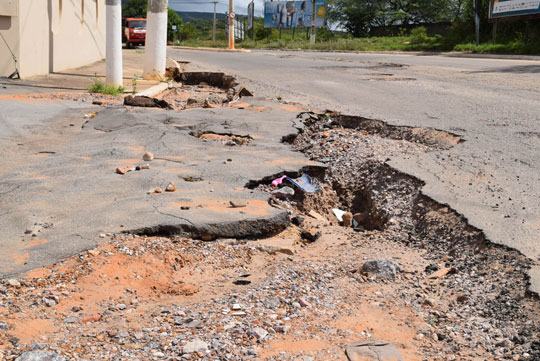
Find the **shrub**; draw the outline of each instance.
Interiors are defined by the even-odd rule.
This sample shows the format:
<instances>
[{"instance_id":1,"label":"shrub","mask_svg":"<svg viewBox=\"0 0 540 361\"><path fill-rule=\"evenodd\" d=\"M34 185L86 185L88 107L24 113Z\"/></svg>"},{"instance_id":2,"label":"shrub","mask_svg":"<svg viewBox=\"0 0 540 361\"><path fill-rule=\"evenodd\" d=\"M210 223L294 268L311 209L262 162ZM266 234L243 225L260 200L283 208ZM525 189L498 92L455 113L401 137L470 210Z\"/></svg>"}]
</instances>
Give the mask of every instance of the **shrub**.
<instances>
[{"instance_id":1,"label":"shrub","mask_svg":"<svg viewBox=\"0 0 540 361\"><path fill-rule=\"evenodd\" d=\"M427 33L427 29L423 26L421 26L416 28L411 31L411 43L414 44L422 44L427 42L428 38Z\"/></svg>"}]
</instances>

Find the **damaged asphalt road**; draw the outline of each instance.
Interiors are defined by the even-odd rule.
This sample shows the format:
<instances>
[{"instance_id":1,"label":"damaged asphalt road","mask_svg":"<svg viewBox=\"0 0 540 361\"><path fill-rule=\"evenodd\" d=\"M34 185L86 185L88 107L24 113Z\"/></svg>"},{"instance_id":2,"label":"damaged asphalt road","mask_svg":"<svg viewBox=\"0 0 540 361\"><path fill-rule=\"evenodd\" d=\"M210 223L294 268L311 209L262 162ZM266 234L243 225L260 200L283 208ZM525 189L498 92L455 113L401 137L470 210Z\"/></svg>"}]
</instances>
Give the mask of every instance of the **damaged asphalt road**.
<instances>
[{"instance_id":1,"label":"damaged asphalt road","mask_svg":"<svg viewBox=\"0 0 540 361\"><path fill-rule=\"evenodd\" d=\"M285 100L296 101L322 109L328 108L346 114L380 120L392 125L437 128L460 136L463 142L457 146L444 150L411 156L395 156L388 162L392 167L420 179L425 183L422 192L442 204L446 204L464 216L472 226L482 230L490 241L516 249L536 263L531 270L531 290L540 292L540 248L538 239L540 232L540 172L538 159L540 155L540 125L538 121L540 78L538 61L503 59L465 58L454 55L441 55L410 53L359 53L280 51L253 51L248 54L214 53L195 51L182 51L171 48L168 54L173 58L191 62L207 70L217 70L239 75L239 80L259 95L280 96Z\"/></svg>"},{"instance_id":2,"label":"damaged asphalt road","mask_svg":"<svg viewBox=\"0 0 540 361\"><path fill-rule=\"evenodd\" d=\"M12 134L1 143L8 160L0 176L1 209L0 226L3 230L0 253L0 276L4 277L51 263L96 245L100 235L125 231L148 234L180 234L209 240L218 237L245 237L270 234L280 231L290 222L287 212L267 205L267 194L243 188L250 180L285 171L297 171L307 165L321 167L281 142L282 137L297 131L294 127L298 109L291 110L276 102L253 100L253 107L246 103L217 109L197 109L181 112L116 107L84 109L78 107L64 108L64 113L54 113L59 118L50 121L40 131L26 132L18 138ZM114 172L117 167L131 168L149 163L150 168L120 174ZM151 193L156 186L165 189L171 181L177 186L175 192ZM23 104L30 114L34 114L43 104ZM155 159L147 162L142 159L145 152L153 152ZM99 111L96 117L84 121L84 113ZM232 140L250 137L246 144ZM238 208L231 206L230 200L240 204Z\"/></svg>"}]
</instances>

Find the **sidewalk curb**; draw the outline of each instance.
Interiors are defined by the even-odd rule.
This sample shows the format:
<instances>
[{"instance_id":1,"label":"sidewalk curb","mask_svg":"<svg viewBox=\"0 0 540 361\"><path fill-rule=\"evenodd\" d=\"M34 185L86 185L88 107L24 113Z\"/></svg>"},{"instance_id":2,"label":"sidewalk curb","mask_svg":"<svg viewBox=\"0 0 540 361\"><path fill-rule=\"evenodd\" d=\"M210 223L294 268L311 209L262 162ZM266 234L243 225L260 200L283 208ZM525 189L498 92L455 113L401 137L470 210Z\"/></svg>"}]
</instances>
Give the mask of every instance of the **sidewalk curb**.
<instances>
[{"instance_id":1,"label":"sidewalk curb","mask_svg":"<svg viewBox=\"0 0 540 361\"><path fill-rule=\"evenodd\" d=\"M166 82L162 82L158 84L144 90L135 94L135 96L145 96L152 97L168 89L170 83Z\"/></svg>"},{"instance_id":2,"label":"sidewalk curb","mask_svg":"<svg viewBox=\"0 0 540 361\"><path fill-rule=\"evenodd\" d=\"M221 52L230 52L245 53L249 53L252 51L245 49L236 49L232 50L221 48L198 47L179 46L172 46L170 47L174 49L187 50L198 50L202 51Z\"/></svg>"}]
</instances>

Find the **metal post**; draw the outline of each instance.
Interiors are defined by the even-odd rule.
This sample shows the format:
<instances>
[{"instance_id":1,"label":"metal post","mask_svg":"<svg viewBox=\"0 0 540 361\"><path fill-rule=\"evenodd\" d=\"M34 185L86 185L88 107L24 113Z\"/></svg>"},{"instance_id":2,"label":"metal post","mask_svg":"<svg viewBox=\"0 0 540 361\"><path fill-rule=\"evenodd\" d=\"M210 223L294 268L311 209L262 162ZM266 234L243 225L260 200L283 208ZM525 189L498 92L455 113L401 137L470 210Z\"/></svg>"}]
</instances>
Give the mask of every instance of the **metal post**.
<instances>
[{"instance_id":1,"label":"metal post","mask_svg":"<svg viewBox=\"0 0 540 361\"><path fill-rule=\"evenodd\" d=\"M110 85L117 86L123 85L122 47L121 1L122 0L106 0L106 83Z\"/></svg>"},{"instance_id":2,"label":"metal post","mask_svg":"<svg viewBox=\"0 0 540 361\"><path fill-rule=\"evenodd\" d=\"M214 6L213 21L213 26L212 39L215 43L216 39L216 6L218 2L217 1L213 1Z\"/></svg>"},{"instance_id":3,"label":"metal post","mask_svg":"<svg viewBox=\"0 0 540 361\"><path fill-rule=\"evenodd\" d=\"M310 43L313 44L315 43L315 3L316 0L312 0L312 15L311 28Z\"/></svg>"},{"instance_id":4,"label":"metal post","mask_svg":"<svg viewBox=\"0 0 540 361\"><path fill-rule=\"evenodd\" d=\"M476 46L479 46L480 40L480 20L478 12L479 10L480 9L476 9L475 14L475 38Z\"/></svg>"},{"instance_id":5,"label":"metal post","mask_svg":"<svg viewBox=\"0 0 540 361\"><path fill-rule=\"evenodd\" d=\"M144 79L160 79L165 75L166 57L167 35L167 22L168 0L148 0L147 23L147 29L145 47L145 54L143 70L143 75Z\"/></svg>"},{"instance_id":6,"label":"metal post","mask_svg":"<svg viewBox=\"0 0 540 361\"><path fill-rule=\"evenodd\" d=\"M235 18L234 11L234 4L233 0L229 0L229 50L234 50L235 48L234 27L234 16Z\"/></svg>"}]
</instances>

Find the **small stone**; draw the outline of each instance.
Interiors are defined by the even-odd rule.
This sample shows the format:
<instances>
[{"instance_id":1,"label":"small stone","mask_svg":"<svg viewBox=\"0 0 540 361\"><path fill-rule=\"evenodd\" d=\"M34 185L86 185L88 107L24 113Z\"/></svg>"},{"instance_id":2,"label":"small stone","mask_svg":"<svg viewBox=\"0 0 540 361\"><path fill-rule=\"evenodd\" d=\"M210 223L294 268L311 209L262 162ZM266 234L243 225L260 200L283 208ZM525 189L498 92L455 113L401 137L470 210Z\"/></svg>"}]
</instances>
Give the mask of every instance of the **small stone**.
<instances>
[{"instance_id":1,"label":"small stone","mask_svg":"<svg viewBox=\"0 0 540 361\"><path fill-rule=\"evenodd\" d=\"M432 340L436 342L440 340L439 339L437 333L433 332L431 335Z\"/></svg>"},{"instance_id":2,"label":"small stone","mask_svg":"<svg viewBox=\"0 0 540 361\"><path fill-rule=\"evenodd\" d=\"M82 319L82 322L86 323L91 322L96 322L100 321L101 317L101 315L94 315Z\"/></svg>"},{"instance_id":3,"label":"small stone","mask_svg":"<svg viewBox=\"0 0 540 361\"><path fill-rule=\"evenodd\" d=\"M191 208L188 206L181 206L180 209L183 210L188 210Z\"/></svg>"},{"instance_id":4,"label":"small stone","mask_svg":"<svg viewBox=\"0 0 540 361\"><path fill-rule=\"evenodd\" d=\"M32 229L26 229L24 233L27 234L31 234L32 233Z\"/></svg>"},{"instance_id":5,"label":"small stone","mask_svg":"<svg viewBox=\"0 0 540 361\"><path fill-rule=\"evenodd\" d=\"M168 192L173 192L177 190L176 186L174 182L170 181L166 188L167 193Z\"/></svg>"},{"instance_id":6,"label":"small stone","mask_svg":"<svg viewBox=\"0 0 540 361\"><path fill-rule=\"evenodd\" d=\"M69 317L65 319L64 322L65 323L71 324L77 322L77 318L75 317Z\"/></svg>"},{"instance_id":7,"label":"small stone","mask_svg":"<svg viewBox=\"0 0 540 361\"><path fill-rule=\"evenodd\" d=\"M352 227L352 224L353 216L351 212L347 212L342 215L343 225L345 227Z\"/></svg>"},{"instance_id":8,"label":"small stone","mask_svg":"<svg viewBox=\"0 0 540 361\"><path fill-rule=\"evenodd\" d=\"M296 226L299 226L304 222L304 218L298 215L295 216L291 218L291 223Z\"/></svg>"},{"instance_id":9,"label":"small stone","mask_svg":"<svg viewBox=\"0 0 540 361\"><path fill-rule=\"evenodd\" d=\"M50 298L44 298L43 300L44 304L48 307L53 307L57 304L55 300Z\"/></svg>"},{"instance_id":10,"label":"small stone","mask_svg":"<svg viewBox=\"0 0 540 361\"><path fill-rule=\"evenodd\" d=\"M140 168L141 170L146 169L150 169L150 168L149 164L143 164L145 165L141 165Z\"/></svg>"},{"instance_id":11,"label":"small stone","mask_svg":"<svg viewBox=\"0 0 540 361\"><path fill-rule=\"evenodd\" d=\"M88 253L92 255L93 256L97 256L101 253L100 252L99 250L92 249L94 250L88 250ZM105 234L104 236L103 234L104 237L100 237L102 238L105 238Z\"/></svg>"},{"instance_id":12,"label":"small stone","mask_svg":"<svg viewBox=\"0 0 540 361\"><path fill-rule=\"evenodd\" d=\"M3 322L0 322L0 330L7 330L8 326L7 323Z\"/></svg>"},{"instance_id":13,"label":"small stone","mask_svg":"<svg viewBox=\"0 0 540 361\"><path fill-rule=\"evenodd\" d=\"M128 307L125 304L121 303L119 304L117 304L116 307L117 310L124 310Z\"/></svg>"},{"instance_id":14,"label":"small stone","mask_svg":"<svg viewBox=\"0 0 540 361\"><path fill-rule=\"evenodd\" d=\"M286 333L290 330L291 326L289 325L279 325L274 327L275 331L281 333Z\"/></svg>"},{"instance_id":15,"label":"small stone","mask_svg":"<svg viewBox=\"0 0 540 361\"><path fill-rule=\"evenodd\" d=\"M161 358L165 357L165 354L162 352L159 351L155 352L152 354L154 357Z\"/></svg>"},{"instance_id":16,"label":"small stone","mask_svg":"<svg viewBox=\"0 0 540 361\"><path fill-rule=\"evenodd\" d=\"M420 333L416 335L412 338L415 340L420 340L424 339L425 335L424 337L424 334Z\"/></svg>"},{"instance_id":17,"label":"small stone","mask_svg":"<svg viewBox=\"0 0 540 361\"><path fill-rule=\"evenodd\" d=\"M236 303L232 305L231 309L234 310L241 310L242 308L240 304Z\"/></svg>"},{"instance_id":18,"label":"small stone","mask_svg":"<svg viewBox=\"0 0 540 361\"><path fill-rule=\"evenodd\" d=\"M232 200L229 202L232 207L235 208L241 208L246 207L246 203L241 201L234 201Z\"/></svg>"},{"instance_id":19,"label":"small stone","mask_svg":"<svg viewBox=\"0 0 540 361\"><path fill-rule=\"evenodd\" d=\"M154 193L158 193L159 194L164 192L162 188L158 187L155 187L154 189Z\"/></svg>"},{"instance_id":20,"label":"small stone","mask_svg":"<svg viewBox=\"0 0 540 361\"><path fill-rule=\"evenodd\" d=\"M8 285L9 285L13 287L19 287L21 286L20 282L15 279L8 279L7 281Z\"/></svg>"},{"instance_id":21,"label":"small stone","mask_svg":"<svg viewBox=\"0 0 540 361\"><path fill-rule=\"evenodd\" d=\"M314 242L321 237L322 233L320 231L308 230L303 230L301 233L301 237L310 243Z\"/></svg>"},{"instance_id":22,"label":"small stone","mask_svg":"<svg viewBox=\"0 0 540 361\"><path fill-rule=\"evenodd\" d=\"M183 348L183 353L187 353L206 352L208 349L208 344L205 342L199 339L194 339L194 340L187 343L186 344Z\"/></svg>"},{"instance_id":23,"label":"small stone","mask_svg":"<svg viewBox=\"0 0 540 361\"><path fill-rule=\"evenodd\" d=\"M73 306L71 309L72 312L76 313L81 311L82 309L81 307L77 306Z\"/></svg>"},{"instance_id":24,"label":"small stone","mask_svg":"<svg viewBox=\"0 0 540 361\"><path fill-rule=\"evenodd\" d=\"M311 307L311 304L302 298L298 298L298 303L303 307Z\"/></svg>"},{"instance_id":25,"label":"small stone","mask_svg":"<svg viewBox=\"0 0 540 361\"><path fill-rule=\"evenodd\" d=\"M255 335L258 340L260 341L264 339L268 334L268 332L264 329L260 327L254 327L252 331Z\"/></svg>"},{"instance_id":26,"label":"small stone","mask_svg":"<svg viewBox=\"0 0 540 361\"><path fill-rule=\"evenodd\" d=\"M154 158L154 154L150 152L146 152L143 156L143 160L146 161L152 161Z\"/></svg>"},{"instance_id":27,"label":"small stone","mask_svg":"<svg viewBox=\"0 0 540 361\"><path fill-rule=\"evenodd\" d=\"M116 173L123 175L127 173L127 169L122 167L117 167L116 169Z\"/></svg>"}]
</instances>

